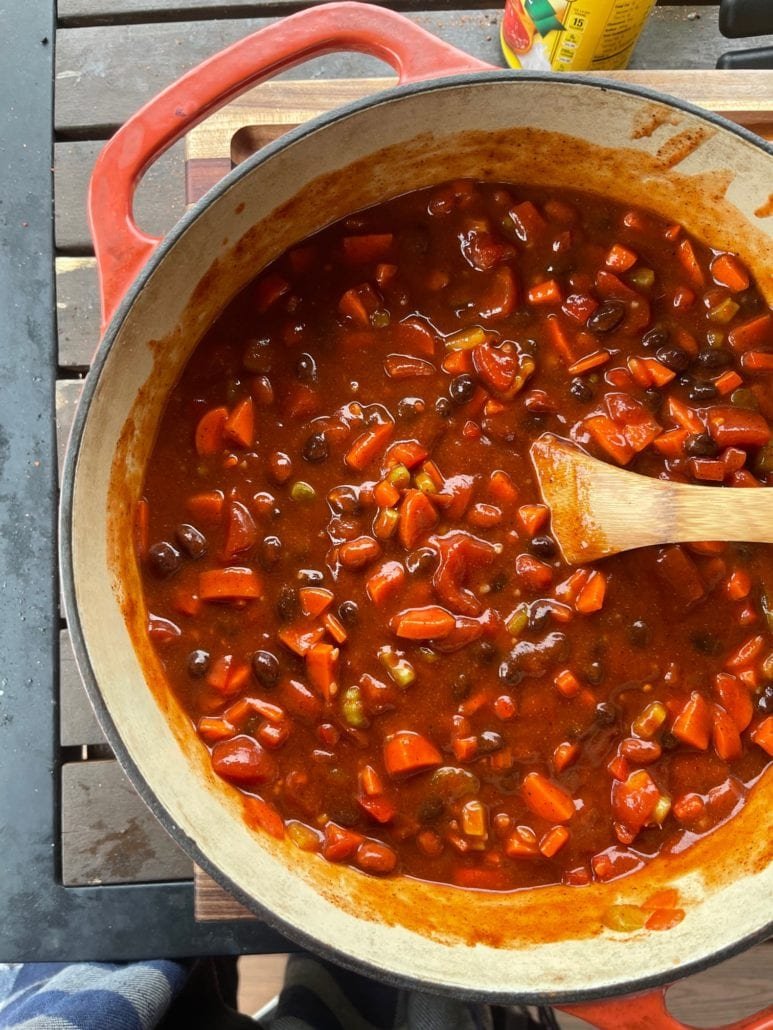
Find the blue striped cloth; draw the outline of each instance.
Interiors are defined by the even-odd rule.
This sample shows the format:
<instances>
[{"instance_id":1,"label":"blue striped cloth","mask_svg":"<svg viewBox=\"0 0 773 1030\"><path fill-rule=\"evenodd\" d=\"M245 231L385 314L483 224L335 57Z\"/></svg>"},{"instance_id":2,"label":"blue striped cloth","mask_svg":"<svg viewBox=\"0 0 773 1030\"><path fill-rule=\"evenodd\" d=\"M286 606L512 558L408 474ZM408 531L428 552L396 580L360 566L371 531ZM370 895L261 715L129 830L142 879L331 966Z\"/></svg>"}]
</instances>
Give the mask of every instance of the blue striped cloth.
<instances>
[{"instance_id":1,"label":"blue striped cloth","mask_svg":"<svg viewBox=\"0 0 773 1030\"><path fill-rule=\"evenodd\" d=\"M173 961L159 960L128 964L104 963L44 964L36 963L0 967L0 1029L5 1030L137 1030L151 1030L157 1026L188 978L190 967Z\"/></svg>"}]
</instances>

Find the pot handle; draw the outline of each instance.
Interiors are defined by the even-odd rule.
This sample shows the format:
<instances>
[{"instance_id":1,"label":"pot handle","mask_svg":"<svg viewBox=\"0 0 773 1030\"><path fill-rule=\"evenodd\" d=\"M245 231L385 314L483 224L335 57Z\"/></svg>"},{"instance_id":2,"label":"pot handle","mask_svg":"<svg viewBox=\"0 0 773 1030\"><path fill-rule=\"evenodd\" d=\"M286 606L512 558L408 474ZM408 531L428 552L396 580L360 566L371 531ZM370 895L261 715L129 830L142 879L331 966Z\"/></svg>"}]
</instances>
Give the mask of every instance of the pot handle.
<instances>
[{"instance_id":1,"label":"pot handle","mask_svg":"<svg viewBox=\"0 0 773 1030\"><path fill-rule=\"evenodd\" d=\"M136 186L146 168L177 140L218 107L246 89L297 64L332 51L358 51L387 61L397 72L401 84L439 76L493 68L444 42L400 14L368 3L342 2L321 5L287 17L237 42L189 71L133 115L102 149L94 168L88 194L88 215L96 255L101 295L103 331L130 286L161 240L140 230L133 219L133 199Z\"/></svg>"},{"instance_id":2,"label":"pot handle","mask_svg":"<svg viewBox=\"0 0 773 1030\"><path fill-rule=\"evenodd\" d=\"M688 1026L671 1015L666 1004L666 987L639 996L617 998L609 1000L556 1006L561 1010L581 1019L600 1030L691 1030ZM716 1030L773 1030L773 1006L760 1012Z\"/></svg>"}]
</instances>

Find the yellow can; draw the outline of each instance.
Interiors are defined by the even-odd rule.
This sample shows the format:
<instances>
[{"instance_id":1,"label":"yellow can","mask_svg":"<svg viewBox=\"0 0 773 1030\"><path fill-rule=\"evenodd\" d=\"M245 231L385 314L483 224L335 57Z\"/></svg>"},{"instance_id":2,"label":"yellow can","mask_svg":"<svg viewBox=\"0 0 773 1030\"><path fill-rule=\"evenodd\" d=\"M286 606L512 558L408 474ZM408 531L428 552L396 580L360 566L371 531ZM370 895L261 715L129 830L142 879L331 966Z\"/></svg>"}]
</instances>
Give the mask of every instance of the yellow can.
<instances>
[{"instance_id":1,"label":"yellow can","mask_svg":"<svg viewBox=\"0 0 773 1030\"><path fill-rule=\"evenodd\" d=\"M509 66L519 69L553 71L607 70L625 68L637 39L656 0L507 0L501 28L501 45Z\"/></svg>"}]
</instances>

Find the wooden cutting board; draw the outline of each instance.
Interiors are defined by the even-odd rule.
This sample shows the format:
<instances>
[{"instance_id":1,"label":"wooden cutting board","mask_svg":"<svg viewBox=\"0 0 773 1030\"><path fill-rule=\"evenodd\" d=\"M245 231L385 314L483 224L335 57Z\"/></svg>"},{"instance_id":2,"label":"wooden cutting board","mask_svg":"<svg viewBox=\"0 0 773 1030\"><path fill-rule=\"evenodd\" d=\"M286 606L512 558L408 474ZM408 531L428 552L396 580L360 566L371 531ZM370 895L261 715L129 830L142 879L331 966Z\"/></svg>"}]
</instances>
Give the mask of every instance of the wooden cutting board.
<instances>
[{"instance_id":1,"label":"wooden cutting board","mask_svg":"<svg viewBox=\"0 0 773 1030\"><path fill-rule=\"evenodd\" d=\"M224 107L188 134L185 143L185 187L187 204L195 203L234 166L265 145L299 124L336 107L388 88L397 80L385 78L363 78L320 81L304 80L269 82L247 92ZM662 91L720 114L768 139L773 139L773 71L625 71L605 73L605 77ZM201 870L195 869L195 915L200 921L254 918L250 913Z\"/></svg>"}]
</instances>

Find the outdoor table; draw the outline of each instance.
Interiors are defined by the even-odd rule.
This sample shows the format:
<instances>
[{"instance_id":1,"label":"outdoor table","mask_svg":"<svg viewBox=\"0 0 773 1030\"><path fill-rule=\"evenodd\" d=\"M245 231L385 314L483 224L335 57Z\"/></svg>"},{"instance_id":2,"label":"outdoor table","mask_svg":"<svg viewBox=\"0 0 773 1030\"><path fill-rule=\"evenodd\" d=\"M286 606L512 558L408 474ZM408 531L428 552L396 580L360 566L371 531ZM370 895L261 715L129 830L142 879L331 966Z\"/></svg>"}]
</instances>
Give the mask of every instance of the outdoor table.
<instances>
[{"instance_id":1,"label":"outdoor table","mask_svg":"<svg viewBox=\"0 0 773 1030\"><path fill-rule=\"evenodd\" d=\"M11 0L0 49L2 190L0 196L0 581L3 603L0 642L0 961L58 961L287 952L295 945L242 909L202 875L159 825L130 786L102 735L79 681L58 594L56 542L57 480L71 419L100 334L96 276L85 212L87 180L102 143L137 108L186 70L214 52L303 5L288 0L73 0L37 0ZM385 85L383 64L348 53L317 59L224 109L161 157L142 182L136 201L141 227L160 235L232 165L253 149L314 114ZM773 43L773 36L740 42L721 38L716 5L674 3L657 6L632 57L633 77L724 113L769 138L773 137L773 71L712 71L725 50ZM504 65L499 45L500 8L468 0L466 8L438 0L403 0L393 5L447 41L492 64ZM769 943L720 970L702 973L699 994L709 1019L722 1021L722 999L744 990L752 996L747 1009L771 1002Z\"/></svg>"}]
</instances>

